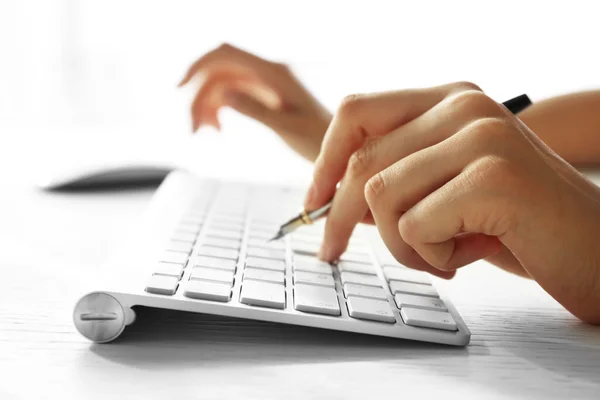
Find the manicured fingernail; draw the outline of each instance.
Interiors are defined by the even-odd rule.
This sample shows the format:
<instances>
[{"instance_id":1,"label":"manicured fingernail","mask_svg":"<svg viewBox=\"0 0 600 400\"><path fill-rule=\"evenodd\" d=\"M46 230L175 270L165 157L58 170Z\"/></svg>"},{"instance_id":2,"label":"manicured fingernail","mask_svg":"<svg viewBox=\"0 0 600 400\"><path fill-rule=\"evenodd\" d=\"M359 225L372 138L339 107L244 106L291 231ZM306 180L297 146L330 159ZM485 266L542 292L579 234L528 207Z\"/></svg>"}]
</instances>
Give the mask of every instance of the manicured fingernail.
<instances>
[{"instance_id":1,"label":"manicured fingernail","mask_svg":"<svg viewBox=\"0 0 600 400\"><path fill-rule=\"evenodd\" d=\"M305 204L309 204L307 205L313 204L316 199L317 193L316 185L315 185L313 181L310 186L305 199Z\"/></svg>"}]
</instances>

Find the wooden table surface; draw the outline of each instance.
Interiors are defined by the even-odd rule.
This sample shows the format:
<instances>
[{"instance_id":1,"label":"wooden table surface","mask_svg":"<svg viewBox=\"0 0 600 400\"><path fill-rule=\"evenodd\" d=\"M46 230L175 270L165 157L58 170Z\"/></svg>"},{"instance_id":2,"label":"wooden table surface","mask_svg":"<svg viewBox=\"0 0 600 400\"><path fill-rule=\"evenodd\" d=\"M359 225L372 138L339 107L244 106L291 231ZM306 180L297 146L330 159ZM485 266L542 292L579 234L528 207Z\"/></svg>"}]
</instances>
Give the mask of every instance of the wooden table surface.
<instances>
[{"instance_id":1,"label":"wooden table surface","mask_svg":"<svg viewBox=\"0 0 600 400\"><path fill-rule=\"evenodd\" d=\"M535 283L510 275L481 262L463 269L453 281L437 283L444 286L472 331L472 342L466 349L304 328L145 309L117 342L106 345L91 344L76 332L70 318L73 306L80 292L79 285L89 280L123 244L152 195L152 187L118 192L45 193L15 181L4 186L0 198L0 286L0 399L102 399L106 398L257 399L348 399L375 396L390 398L432 398L571 399L600 398L600 328L581 324L540 289Z\"/></svg>"}]
</instances>

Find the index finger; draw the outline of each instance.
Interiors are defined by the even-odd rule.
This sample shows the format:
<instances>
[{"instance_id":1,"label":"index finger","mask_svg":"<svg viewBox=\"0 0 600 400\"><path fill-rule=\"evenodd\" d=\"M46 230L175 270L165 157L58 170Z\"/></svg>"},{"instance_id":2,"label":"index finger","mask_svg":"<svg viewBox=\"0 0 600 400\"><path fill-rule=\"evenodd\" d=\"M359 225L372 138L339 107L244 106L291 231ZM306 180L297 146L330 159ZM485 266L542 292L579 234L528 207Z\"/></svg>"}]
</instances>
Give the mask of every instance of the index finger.
<instances>
[{"instance_id":1,"label":"index finger","mask_svg":"<svg viewBox=\"0 0 600 400\"><path fill-rule=\"evenodd\" d=\"M250 67L257 76L261 76L261 67L265 66L270 62L250 53L228 44L223 44L211 51L201 57L191 65L179 85L180 86L187 84L198 71L214 66L222 67L227 69L243 71Z\"/></svg>"},{"instance_id":2,"label":"index finger","mask_svg":"<svg viewBox=\"0 0 600 400\"><path fill-rule=\"evenodd\" d=\"M304 205L307 210L315 209L327 203L334 195L336 186L345 173L349 159L354 152L364 145L367 139L374 138L384 135L404 124L416 118L444 99L448 94L461 90L478 88L474 84L462 83L457 83L425 89L408 90L367 95L351 96L345 98L327 131L318 157L316 161L312 184L310 188Z\"/></svg>"}]
</instances>

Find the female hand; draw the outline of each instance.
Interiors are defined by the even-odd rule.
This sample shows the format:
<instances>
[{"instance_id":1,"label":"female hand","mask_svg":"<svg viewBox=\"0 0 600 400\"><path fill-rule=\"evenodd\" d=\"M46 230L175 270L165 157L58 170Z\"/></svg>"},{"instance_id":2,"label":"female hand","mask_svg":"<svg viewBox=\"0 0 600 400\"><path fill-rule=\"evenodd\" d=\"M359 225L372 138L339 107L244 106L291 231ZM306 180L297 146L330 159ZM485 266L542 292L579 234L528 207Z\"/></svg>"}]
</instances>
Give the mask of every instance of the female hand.
<instances>
[{"instance_id":1,"label":"female hand","mask_svg":"<svg viewBox=\"0 0 600 400\"><path fill-rule=\"evenodd\" d=\"M199 58L190 68L179 86L186 85L193 77L201 77L201 83L191 107L192 128L194 132L203 124L209 124L219 129L217 114L219 109L224 106L229 106L243 114L255 119L270 127L292 148L307 159L314 161L319 152L323 137L332 117L328 111L306 90L285 65L268 61L227 44L224 44Z\"/></svg>"},{"instance_id":2,"label":"female hand","mask_svg":"<svg viewBox=\"0 0 600 400\"><path fill-rule=\"evenodd\" d=\"M581 320L600 324L600 246L596 243L600 233L600 190L551 150L515 116L485 95L474 84L458 83L434 88L349 97L343 102L326 134L322 151L316 162L313 182L305 203L306 209L314 209L326 203L335 194L333 206L328 216L321 258L334 261L343 251L354 226L370 211L385 243L397 260L407 266L447 278L452 277L457 269L483 257L510 271L533 278L553 297Z\"/></svg>"}]
</instances>

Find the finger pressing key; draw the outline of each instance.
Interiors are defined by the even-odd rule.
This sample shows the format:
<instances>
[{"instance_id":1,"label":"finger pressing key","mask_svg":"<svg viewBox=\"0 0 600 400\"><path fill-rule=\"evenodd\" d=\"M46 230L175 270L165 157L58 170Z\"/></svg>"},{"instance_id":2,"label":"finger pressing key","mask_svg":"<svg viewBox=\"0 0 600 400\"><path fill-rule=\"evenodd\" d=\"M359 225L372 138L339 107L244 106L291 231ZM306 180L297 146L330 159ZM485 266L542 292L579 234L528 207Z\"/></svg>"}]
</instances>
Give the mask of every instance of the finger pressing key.
<instances>
[{"instance_id":1,"label":"finger pressing key","mask_svg":"<svg viewBox=\"0 0 600 400\"><path fill-rule=\"evenodd\" d=\"M443 126L447 119L430 118L421 123L416 119L437 106L449 94L466 89L460 84L453 84L429 89L392 92L374 95L351 96L343 102L327 132L323 143L322 150L316 162L313 181L305 201L305 209L316 209L334 196L332 208L328 216L325 237L319 257L327 261L333 261L343 252L355 225L365 218L369 210L363 193L366 182L374 175L403 157L446 138L440 130L433 129L434 135L426 135L421 131L428 130L419 125L432 125ZM335 187L340 180L340 188L335 192ZM442 131L450 131L454 127L446 127Z\"/></svg>"}]
</instances>

